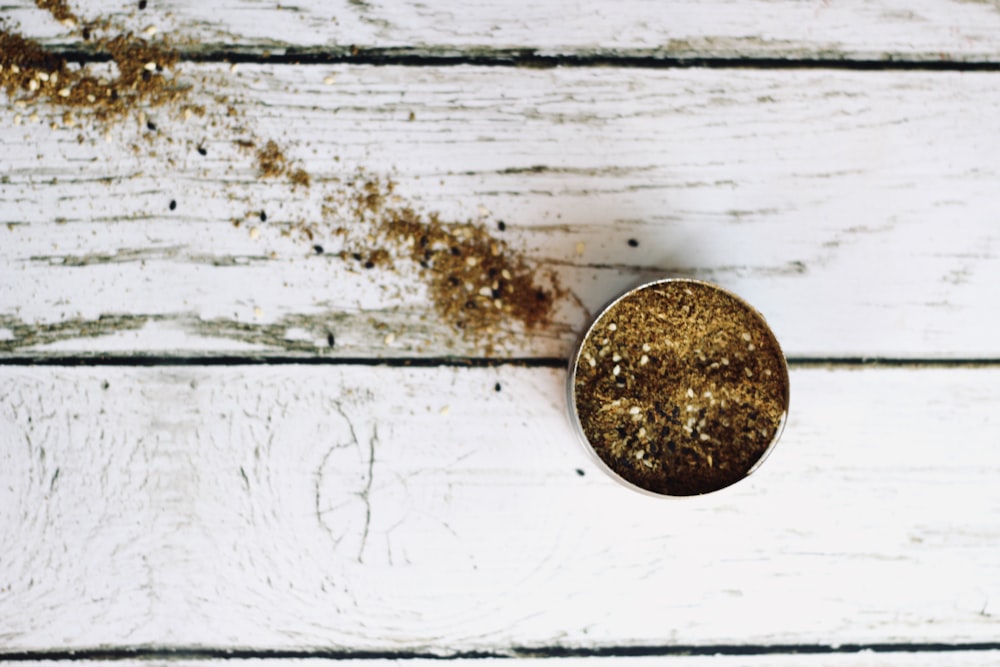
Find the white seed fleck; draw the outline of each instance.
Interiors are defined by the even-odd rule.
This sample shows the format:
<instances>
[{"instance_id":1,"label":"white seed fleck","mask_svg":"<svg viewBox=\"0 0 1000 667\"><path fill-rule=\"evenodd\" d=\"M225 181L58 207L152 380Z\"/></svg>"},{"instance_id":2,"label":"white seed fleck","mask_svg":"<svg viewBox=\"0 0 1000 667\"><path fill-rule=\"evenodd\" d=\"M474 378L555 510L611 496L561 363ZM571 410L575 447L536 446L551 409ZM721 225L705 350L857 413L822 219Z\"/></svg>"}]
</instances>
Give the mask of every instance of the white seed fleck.
<instances>
[{"instance_id":1,"label":"white seed fleck","mask_svg":"<svg viewBox=\"0 0 1000 667\"><path fill-rule=\"evenodd\" d=\"M263 311L261 307L255 305L254 310L254 317L257 318L261 318L263 315Z\"/></svg>"},{"instance_id":2,"label":"white seed fleck","mask_svg":"<svg viewBox=\"0 0 1000 667\"><path fill-rule=\"evenodd\" d=\"M751 369L747 367L745 367L744 370L747 377L752 377L753 375L753 373Z\"/></svg>"},{"instance_id":3,"label":"white seed fleck","mask_svg":"<svg viewBox=\"0 0 1000 667\"><path fill-rule=\"evenodd\" d=\"M639 365L644 365L648 364L650 358L646 355L642 355L639 361Z\"/></svg>"},{"instance_id":4,"label":"white seed fleck","mask_svg":"<svg viewBox=\"0 0 1000 667\"><path fill-rule=\"evenodd\" d=\"M154 61L150 61L146 63L145 62L144 69L147 71L151 71L149 72L155 71L157 67L157 63Z\"/></svg>"},{"instance_id":5,"label":"white seed fleck","mask_svg":"<svg viewBox=\"0 0 1000 667\"><path fill-rule=\"evenodd\" d=\"M11 68L11 72L15 74L16 74L20 73L20 69L18 65L12 63Z\"/></svg>"},{"instance_id":6,"label":"white seed fleck","mask_svg":"<svg viewBox=\"0 0 1000 667\"><path fill-rule=\"evenodd\" d=\"M39 122L39 117L37 113L38 112L32 112L29 116L28 118L30 122L35 123Z\"/></svg>"},{"instance_id":7,"label":"white seed fleck","mask_svg":"<svg viewBox=\"0 0 1000 667\"><path fill-rule=\"evenodd\" d=\"M503 269L501 272L501 276L506 280L510 280L512 277L511 273L507 269Z\"/></svg>"},{"instance_id":8,"label":"white seed fleck","mask_svg":"<svg viewBox=\"0 0 1000 667\"><path fill-rule=\"evenodd\" d=\"M711 391L705 391L703 394L703 396L710 399L713 398L713 395Z\"/></svg>"},{"instance_id":9,"label":"white seed fleck","mask_svg":"<svg viewBox=\"0 0 1000 667\"><path fill-rule=\"evenodd\" d=\"M642 346L642 351L647 352L651 351L651 347L648 343L644 343Z\"/></svg>"},{"instance_id":10,"label":"white seed fleck","mask_svg":"<svg viewBox=\"0 0 1000 667\"><path fill-rule=\"evenodd\" d=\"M182 113L183 120L186 121L191 119L193 115L193 111L189 108L185 108Z\"/></svg>"},{"instance_id":11,"label":"white seed fleck","mask_svg":"<svg viewBox=\"0 0 1000 667\"><path fill-rule=\"evenodd\" d=\"M620 365L615 365L612 371L612 372L614 376L618 376L620 373Z\"/></svg>"},{"instance_id":12,"label":"white seed fleck","mask_svg":"<svg viewBox=\"0 0 1000 667\"><path fill-rule=\"evenodd\" d=\"M698 436L701 441L705 441L709 440L709 438L708 434L702 433Z\"/></svg>"},{"instance_id":13,"label":"white seed fleck","mask_svg":"<svg viewBox=\"0 0 1000 667\"><path fill-rule=\"evenodd\" d=\"M687 395L689 398L693 398L695 395L695 393L692 388L688 388L687 391Z\"/></svg>"},{"instance_id":14,"label":"white seed fleck","mask_svg":"<svg viewBox=\"0 0 1000 667\"><path fill-rule=\"evenodd\" d=\"M614 354L612 357L612 361L617 362L621 361L622 359L622 357L618 354Z\"/></svg>"},{"instance_id":15,"label":"white seed fleck","mask_svg":"<svg viewBox=\"0 0 1000 667\"><path fill-rule=\"evenodd\" d=\"M711 453L706 454L706 460L709 467L713 467L713 458Z\"/></svg>"},{"instance_id":16,"label":"white seed fleck","mask_svg":"<svg viewBox=\"0 0 1000 667\"><path fill-rule=\"evenodd\" d=\"M237 63L233 63L234 64L231 64L229 72L234 73L236 72L238 67Z\"/></svg>"},{"instance_id":17,"label":"white seed fleck","mask_svg":"<svg viewBox=\"0 0 1000 667\"><path fill-rule=\"evenodd\" d=\"M617 324L613 322L609 324L607 328L608 330L613 332L617 330Z\"/></svg>"},{"instance_id":18,"label":"white seed fleck","mask_svg":"<svg viewBox=\"0 0 1000 667\"><path fill-rule=\"evenodd\" d=\"M249 233L251 240L255 240L259 238L260 232L259 228L255 226L250 228Z\"/></svg>"},{"instance_id":19,"label":"white seed fleck","mask_svg":"<svg viewBox=\"0 0 1000 667\"><path fill-rule=\"evenodd\" d=\"M585 251L585 244L582 242L577 242L575 250L577 256L583 256Z\"/></svg>"},{"instance_id":20,"label":"white seed fleck","mask_svg":"<svg viewBox=\"0 0 1000 667\"><path fill-rule=\"evenodd\" d=\"M58 95L61 97L65 98L69 97L71 93L71 89L69 87L65 87L58 91Z\"/></svg>"},{"instance_id":21,"label":"white seed fleck","mask_svg":"<svg viewBox=\"0 0 1000 667\"><path fill-rule=\"evenodd\" d=\"M633 406L629 408L629 414L633 415L637 415L641 413L641 408L637 406Z\"/></svg>"},{"instance_id":22,"label":"white seed fleck","mask_svg":"<svg viewBox=\"0 0 1000 667\"><path fill-rule=\"evenodd\" d=\"M485 287L480 288L478 294L485 297L490 297L492 294L492 290L487 286L483 286Z\"/></svg>"},{"instance_id":23,"label":"white seed fleck","mask_svg":"<svg viewBox=\"0 0 1000 667\"><path fill-rule=\"evenodd\" d=\"M157 30L156 26L152 25L149 25L143 32L150 37L156 34Z\"/></svg>"},{"instance_id":24,"label":"white seed fleck","mask_svg":"<svg viewBox=\"0 0 1000 667\"><path fill-rule=\"evenodd\" d=\"M637 433L638 437L642 438L646 436L647 435L647 431L645 427L641 427L638 431Z\"/></svg>"},{"instance_id":25,"label":"white seed fleck","mask_svg":"<svg viewBox=\"0 0 1000 667\"><path fill-rule=\"evenodd\" d=\"M721 360L722 365L727 366L729 365L729 361L728 358L724 357Z\"/></svg>"},{"instance_id":26,"label":"white seed fleck","mask_svg":"<svg viewBox=\"0 0 1000 667\"><path fill-rule=\"evenodd\" d=\"M36 75L39 80L45 82L49 81L49 74L46 72L38 72Z\"/></svg>"},{"instance_id":27,"label":"white seed fleck","mask_svg":"<svg viewBox=\"0 0 1000 667\"><path fill-rule=\"evenodd\" d=\"M15 125L21 125L22 121L22 118L20 114L15 114L13 121Z\"/></svg>"},{"instance_id":28,"label":"white seed fleck","mask_svg":"<svg viewBox=\"0 0 1000 667\"><path fill-rule=\"evenodd\" d=\"M449 413L450 409L450 406L446 405L439 410L440 415L445 416Z\"/></svg>"},{"instance_id":29,"label":"white seed fleck","mask_svg":"<svg viewBox=\"0 0 1000 667\"><path fill-rule=\"evenodd\" d=\"M391 333L388 333L384 338L384 344L389 345L391 345L395 340L395 334Z\"/></svg>"},{"instance_id":30,"label":"white seed fleck","mask_svg":"<svg viewBox=\"0 0 1000 667\"><path fill-rule=\"evenodd\" d=\"M30 79L28 83L28 87L29 91L33 92L37 90L39 86L38 81L34 79Z\"/></svg>"},{"instance_id":31,"label":"white seed fleck","mask_svg":"<svg viewBox=\"0 0 1000 667\"><path fill-rule=\"evenodd\" d=\"M644 457L645 453L643 450L636 450L635 454L635 458L641 461Z\"/></svg>"},{"instance_id":32,"label":"white seed fleck","mask_svg":"<svg viewBox=\"0 0 1000 667\"><path fill-rule=\"evenodd\" d=\"M323 83L326 85L331 85L335 83L336 79L334 75L328 75L323 79Z\"/></svg>"},{"instance_id":33,"label":"white seed fleck","mask_svg":"<svg viewBox=\"0 0 1000 667\"><path fill-rule=\"evenodd\" d=\"M770 377L772 375L772 371L769 369L765 369L764 374L766 377Z\"/></svg>"},{"instance_id":34,"label":"white seed fleck","mask_svg":"<svg viewBox=\"0 0 1000 667\"><path fill-rule=\"evenodd\" d=\"M596 367L597 363L593 356L589 354L588 353L585 357L586 361L587 361L591 368Z\"/></svg>"},{"instance_id":35,"label":"white seed fleck","mask_svg":"<svg viewBox=\"0 0 1000 667\"><path fill-rule=\"evenodd\" d=\"M88 103L93 103L96 101L96 97L92 94L88 94L86 97Z\"/></svg>"},{"instance_id":36,"label":"white seed fleck","mask_svg":"<svg viewBox=\"0 0 1000 667\"><path fill-rule=\"evenodd\" d=\"M747 347L750 352L751 350L751 352L755 350L755 346L753 343L749 343Z\"/></svg>"},{"instance_id":37,"label":"white seed fleck","mask_svg":"<svg viewBox=\"0 0 1000 667\"><path fill-rule=\"evenodd\" d=\"M743 340L747 342L751 341L752 339L751 335L749 333L745 332L741 334Z\"/></svg>"}]
</instances>

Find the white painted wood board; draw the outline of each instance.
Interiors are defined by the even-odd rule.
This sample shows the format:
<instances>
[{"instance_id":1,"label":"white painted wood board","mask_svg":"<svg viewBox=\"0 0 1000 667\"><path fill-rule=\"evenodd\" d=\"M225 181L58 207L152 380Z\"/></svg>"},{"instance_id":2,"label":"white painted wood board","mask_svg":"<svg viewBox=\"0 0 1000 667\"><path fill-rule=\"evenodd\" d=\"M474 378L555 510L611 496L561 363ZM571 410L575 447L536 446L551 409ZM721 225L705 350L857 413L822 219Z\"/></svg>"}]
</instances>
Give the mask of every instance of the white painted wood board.
<instances>
[{"instance_id":1,"label":"white painted wood board","mask_svg":"<svg viewBox=\"0 0 1000 667\"><path fill-rule=\"evenodd\" d=\"M790 423L773 456L748 480L711 496L678 500L648 498L622 488L592 467L566 423L562 402L563 372L544 369L387 368L363 366L0 368L0 556L0 640L7 651L136 646L449 652L559 646L995 642L1000 591L1000 415L1000 369L795 369ZM854 664L845 656L810 658L817 664Z\"/></svg>"},{"instance_id":2,"label":"white painted wood board","mask_svg":"<svg viewBox=\"0 0 1000 667\"><path fill-rule=\"evenodd\" d=\"M365 47L413 47L417 52L431 55L472 54L481 49L535 49L544 54L609 52L676 57L865 59L950 60L995 60L1000 54L1000 12L995 2L866 0L821 3L755 0L672 1L626 0L611 4L597 0L537 3L526 0L436 0L432 3L401 0L350 1L304 0L281 4L236 0L202 3L191 0L159 0L140 12L135 2L94 0L71 3L83 20L109 16L139 31L152 24L188 49L261 50L282 53L286 47L310 48L327 53L355 45ZM76 42L66 29L27 0L15 0L6 4L6 14L26 31L57 43Z\"/></svg>"},{"instance_id":3,"label":"white painted wood board","mask_svg":"<svg viewBox=\"0 0 1000 667\"><path fill-rule=\"evenodd\" d=\"M221 65L186 65L182 68L210 115L183 123L163 112L154 115L160 137L146 144L146 130L132 121L111 129L110 143L81 120L74 128L48 128L62 112L29 123L27 108L0 111L0 350L16 354L81 352L244 353L368 356L478 354L433 314L415 273L368 272L334 258L338 241L319 236L328 253L315 256L311 242L281 237L290 224L321 220L322 197L359 168L396 178L404 200L453 220L507 221L504 237L544 268L553 270L581 301L564 300L552 329L534 333L512 332L503 356L565 356L591 311L639 280L675 274L707 279L736 291L765 313L790 356L998 357L1000 348L994 292L1000 278L997 184L1000 173L1000 97L995 73L582 69L532 70L466 67L241 66L234 74ZM314 186L307 192L256 179L252 160L232 147L233 132L208 127L224 115L209 96L228 94L257 138L275 138L313 174ZM267 224L254 222L260 209L269 213Z\"/></svg>"},{"instance_id":4,"label":"white painted wood board","mask_svg":"<svg viewBox=\"0 0 1000 667\"><path fill-rule=\"evenodd\" d=\"M1000 651L951 651L944 653L867 653L835 655L691 656L583 658L494 658L449 660L447 664L460 667L609 667L785 667L936 667L944 662L953 667L975 667L995 665L1000 657ZM182 659L94 660L88 662L96 667L119 665L123 667L160 667L166 665L173 667L214 667L224 665L239 667L300 667L304 665L319 667L335 667L344 663L340 660L313 659L308 660L292 659L230 659L198 660ZM362 667L431 667L442 664L439 659L351 659L350 664ZM50 660L39 660L30 663L39 667L59 667L66 662ZM18 667L22 662L0 660L0 667Z\"/></svg>"}]
</instances>

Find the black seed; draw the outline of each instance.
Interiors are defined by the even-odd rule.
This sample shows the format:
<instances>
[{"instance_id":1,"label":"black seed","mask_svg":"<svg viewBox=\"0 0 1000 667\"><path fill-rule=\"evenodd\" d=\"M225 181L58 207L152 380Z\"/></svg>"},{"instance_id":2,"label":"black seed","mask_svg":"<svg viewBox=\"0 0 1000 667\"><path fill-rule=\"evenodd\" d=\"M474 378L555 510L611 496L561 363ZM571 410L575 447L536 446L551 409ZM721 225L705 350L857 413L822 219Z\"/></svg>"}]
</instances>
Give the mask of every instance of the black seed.
<instances>
[{"instance_id":1,"label":"black seed","mask_svg":"<svg viewBox=\"0 0 1000 667\"><path fill-rule=\"evenodd\" d=\"M433 254L432 251L428 250L424 252L424 259L428 261L432 258Z\"/></svg>"},{"instance_id":2,"label":"black seed","mask_svg":"<svg viewBox=\"0 0 1000 667\"><path fill-rule=\"evenodd\" d=\"M578 468L576 471L577 475L583 477L581 476L585 476L585 474L584 470Z\"/></svg>"},{"instance_id":3,"label":"black seed","mask_svg":"<svg viewBox=\"0 0 1000 667\"><path fill-rule=\"evenodd\" d=\"M461 283L460 282L457 277L453 276L449 276L448 281L449 285L453 286L457 286Z\"/></svg>"},{"instance_id":4,"label":"black seed","mask_svg":"<svg viewBox=\"0 0 1000 667\"><path fill-rule=\"evenodd\" d=\"M169 210L175 210L177 206L177 202L175 200L171 200L169 203Z\"/></svg>"},{"instance_id":5,"label":"black seed","mask_svg":"<svg viewBox=\"0 0 1000 667\"><path fill-rule=\"evenodd\" d=\"M671 415L673 419L679 419L680 415L680 408L677 406L675 406L672 411Z\"/></svg>"},{"instance_id":6,"label":"black seed","mask_svg":"<svg viewBox=\"0 0 1000 667\"><path fill-rule=\"evenodd\" d=\"M476 305L474 301L468 300L465 304L465 308L468 309L475 309Z\"/></svg>"},{"instance_id":7,"label":"black seed","mask_svg":"<svg viewBox=\"0 0 1000 667\"><path fill-rule=\"evenodd\" d=\"M324 253L324 249L322 245L316 244L317 245L313 245L313 249L315 253L315 254L319 255Z\"/></svg>"},{"instance_id":8,"label":"black seed","mask_svg":"<svg viewBox=\"0 0 1000 667\"><path fill-rule=\"evenodd\" d=\"M143 70L141 74L141 77L144 82L147 82L151 80L152 76L151 72L147 70Z\"/></svg>"},{"instance_id":9,"label":"black seed","mask_svg":"<svg viewBox=\"0 0 1000 667\"><path fill-rule=\"evenodd\" d=\"M354 252L356 253L352 253L353 260L354 259L358 261L362 260L362 256L360 253Z\"/></svg>"},{"instance_id":10,"label":"black seed","mask_svg":"<svg viewBox=\"0 0 1000 667\"><path fill-rule=\"evenodd\" d=\"M364 268L369 269L373 268L375 265L373 261L369 260L364 263Z\"/></svg>"},{"instance_id":11,"label":"black seed","mask_svg":"<svg viewBox=\"0 0 1000 667\"><path fill-rule=\"evenodd\" d=\"M544 301L547 297L546 293L542 290L537 290L536 293L536 299L540 301Z\"/></svg>"},{"instance_id":12,"label":"black seed","mask_svg":"<svg viewBox=\"0 0 1000 667\"><path fill-rule=\"evenodd\" d=\"M496 276L498 272L496 268L489 268L488 271L488 275L491 279L496 277Z\"/></svg>"},{"instance_id":13,"label":"black seed","mask_svg":"<svg viewBox=\"0 0 1000 667\"><path fill-rule=\"evenodd\" d=\"M455 326L460 329L464 329L466 325L464 321L459 321L457 322L456 322Z\"/></svg>"},{"instance_id":14,"label":"black seed","mask_svg":"<svg viewBox=\"0 0 1000 667\"><path fill-rule=\"evenodd\" d=\"M84 40L89 40L91 35L90 30L88 27L84 27L82 31L82 36Z\"/></svg>"},{"instance_id":15,"label":"black seed","mask_svg":"<svg viewBox=\"0 0 1000 667\"><path fill-rule=\"evenodd\" d=\"M110 386L109 382L106 379L102 384L102 389L107 390Z\"/></svg>"},{"instance_id":16,"label":"black seed","mask_svg":"<svg viewBox=\"0 0 1000 667\"><path fill-rule=\"evenodd\" d=\"M151 121L147 121L147 129L155 132L157 129L156 125Z\"/></svg>"},{"instance_id":17,"label":"black seed","mask_svg":"<svg viewBox=\"0 0 1000 667\"><path fill-rule=\"evenodd\" d=\"M113 101L117 101L119 99L119 95L117 91L116 90L112 90L110 95L110 99Z\"/></svg>"},{"instance_id":18,"label":"black seed","mask_svg":"<svg viewBox=\"0 0 1000 667\"><path fill-rule=\"evenodd\" d=\"M496 392L500 392L502 389L501 383L497 382L494 387L494 388Z\"/></svg>"},{"instance_id":19,"label":"black seed","mask_svg":"<svg viewBox=\"0 0 1000 667\"><path fill-rule=\"evenodd\" d=\"M420 260L419 263L420 266L425 269L429 269L429 265L427 261L425 260Z\"/></svg>"},{"instance_id":20,"label":"black seed","mask_svg":"<svg viewBox=\"0 0 1000 667\"><path fill-rule=\"evenodd\" d=\"M501 291L500 289L493 289L491 293L493 299L498 299L502 296Z\"/></svg>"},{"instance_id":21,"label":"black seed","mask_svg":"<svg viewBox=\"0 0 1000 667\"><path fill-rule=\"evenodd\" d=\"M332 333L328 333L327 340L328 346L332 348L333 347L335 346L335 335Z\"/></svg>"},{"instance_id":22,"label":"black seed","mask_svg":"<svg viewBox=\"0 0 1000 667\"><path fill-rule=\"evenodd\" d=\"M672 452L676 452L676 443L673 441L669 441L667 444L668 449Z\"/></svg>"},{"instance_id":23,"label":"black seed","mask_svg":"<svg viewBox=\"0 0 1000 667\"><path fill-rule=\"evenodd\" d=\"M631 247L638 247L639 243L638 240L634 239L628 239L627 244Z\"/></svg>"},{"instance_id":24,"label":"black seed","mask_svg":"<svg viewBox=\"0 0 1000 667\"><path fill-rule=\"evenodd\" d=\"M428 237L425 235L420 237L419 242L419 246L423 248L427 247L428 241Z\"/></svg>"},{"instance_id":25,"label":"black seed","mask_svg":"<svg viewBox=\"0 0 1000 667\"><path fill-rule=\"evenodd\" d=\"M497 223L497 227L499 231L505 231L506 229L506 223L502 220Z\"/></svg>"},{"instance_id":26,"label":"black seed","mask_svg":"<svg viewBox=\"0 0 1000 667\"><path fill-rule=\"evenodd\" d=\"M655 455L660 453L661 452L661 448L659 444L655 443L651 443L649 447L649 449L650 453Z\"/></svg>"},{"instance_id":27,"label":"black seed","mask_svg":"<svg viewBox=\"0 0 1000 667\"><path fill-rule=\"evenodd\" d=\"M207 155L207 149L202 146L197 146L197 151L200 155L205 156Z\"/></svg>"},{"instance_id":28,"label":"black seed","mask_svg":"<svg viewBox=\"0 0 1000 667\"><path fill-rule=\"evenodd\" d=\"M262 223L267 221L267 216L266 212L262 210L259 214L259 217Z\"/></svg>"},{"instance_id":29,"label":"black seed","mask_svg":"<svg viewBox=\"0 0 1000 667\"><path fill-rule=\"evenodd\" d=\"M626 438L627 434L626 429L623 427L618 426L616 429L617 432L619 437L623 439Z\"/></svg>"},{"instance_id":30,"label":"black seed","mask_svg":"<svg viewBox=\"0 0 1000 667\"><path fill-rule=\"evenodd\" d=\"M138 5L138 9L142 10L146 9L147 5L147 0L139 0Z\"/></svg>"},{"instance_id":31,"label":"black seed","mask_svg":"<svg viewBox=\"0 0 1000 667\"><path fill-rule=\"evenodd\" d=\"M459 248L453 245L450 249L451 254L454 256L459 256L461 253Z\"/></svg>"}]
</instances>

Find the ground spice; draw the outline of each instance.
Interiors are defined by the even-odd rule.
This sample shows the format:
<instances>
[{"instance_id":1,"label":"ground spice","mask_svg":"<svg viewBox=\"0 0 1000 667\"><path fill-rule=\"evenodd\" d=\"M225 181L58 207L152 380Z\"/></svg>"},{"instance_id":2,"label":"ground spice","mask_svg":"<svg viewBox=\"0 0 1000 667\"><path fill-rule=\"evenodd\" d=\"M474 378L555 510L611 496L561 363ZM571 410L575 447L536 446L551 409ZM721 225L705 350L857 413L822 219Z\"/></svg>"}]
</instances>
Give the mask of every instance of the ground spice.
<instances>
[{"instance_id":1,"label":"ground spice","mask_svg":"<svg viewBox=\"0 0 1000 667\"><path fill-rule=\"evenodd\" d=\"M447 222L436 213L422 214L394 195L395 184L391 181L359 174L357 179L345 184L336 196L328 196L324 211L336 234L345 238L345 245L339 256L346 261L359 263L366 268L380 267L390 269L403 261L415 267L426 285L435 311L466 340L475 343L486 353L494 352L517 324L530 331L550 324L555 302L564 292L553 274L544 275L506 242L495 238L485 224L473 222ZM336 221L346 219L355 225L336 225Z\"/></svg>"},{"instance_id":2,"label":"ground spice","mask_svg":"<svg viewBox=\"0 0 1000 667\"><path fill-rule=\"evenodd\" d=\"M73 67L63 58L45 50L39 43L10 30L0 30L0 85L10 100L21 106L44 104L52 108L91 114L99 123L116 120L131 114L140 114L139 107L158 107L183 100L188 91L169 71L177 64L177 54L163 43L155 44L130 33L124 33L108 38L100 38L94 42L95 50L110 56L115 66L116 74L108 76L97 75L89 66Z\"/></svg>"},{"instance_id":3,"label":"ground spice","mask_svg":"<svg viewBox=\"0 0 1000 667\"><path fill-rule=\"evenodd\" d=\"M579 349L571 375L571 401L583 433L598 457L617 475L640 488L660 494L683 496L701 494L724 488L745 477L775 440L787 412L789 393L787 370L779 345L761 316L748 305L719 288L696 280L659 281L630 293L609 307L595 322Z\"/></svg>"},{"instance_id":4,"label":"ground spice","mask_svg":"<svg viewBox=\"0 0 1000 667\"><path fill-rule=\"evenodd\" d=\"M556 300L564 294L553 275L542 275L518 252L495 238L483 223L444 221L439 215L421 213L395 195L393 182L384 179L361 177L330 185L325 194L324 219L318 222L301 222L293 226L318 254L324 251L314 240L315 234L332 229L345 241L341 257L366 269L392 270L402 263L410 264L426 285L435 312L465 338L487 353L495 350L516 327L534 329L549 324ZM33 40L8 29L0 28L0 86L16 107L43 105L62 113L62 124L69 127L88 121L107 131L110 125L132 115L150 132L149 141L160 135L157 124L147 116L148 109L168 105L182 118L207 115L205 107L186 102L192 85L181 83L177 69L178 55L165 38L151 39L157 30L150 25L140 37L107 19L85 20L74 13L65 0L36 0L37 5L82 37L94 54L107 54L114 63L106 76L96 73L96 66L71 64ZM249 156L260 179L285 179L291 189L311 186L311 175L290 158L276 141L260 138L244 126L241 111L225 96L215 95L212 125ZM201 157L209 154L201 138L191 146ZM508 226L501 220L495 226L502 233ZM260 235L258 227L250 229L251 239ZM176 200L170 200L169 211L177 208ZM259 213L260 221L267 222L266 213Z\"/></svg>"}]
</instances>

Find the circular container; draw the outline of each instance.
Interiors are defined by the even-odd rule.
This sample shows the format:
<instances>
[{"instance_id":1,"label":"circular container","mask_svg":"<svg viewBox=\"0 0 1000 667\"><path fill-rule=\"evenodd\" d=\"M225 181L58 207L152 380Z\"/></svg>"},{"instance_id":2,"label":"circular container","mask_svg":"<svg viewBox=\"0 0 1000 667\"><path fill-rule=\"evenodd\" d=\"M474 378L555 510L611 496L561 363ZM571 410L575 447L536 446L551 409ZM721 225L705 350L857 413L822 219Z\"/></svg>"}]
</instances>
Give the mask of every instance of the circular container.
<instances>
[{"instance_id":1,"label":"circular container","mask_svg":"<svg viewBox=\"0 0 1000 667\"><path fill-rule=\"evenodd\" d=\"M595 318L581 338L568 366L567 393L569 417L586 450L602 470L629 488L654 496L698 496L727 487L756 471L778 442L788 414L789 388L787 365L777 340L761 314L737 296L713 284L690 279L663 279L637 286L609 303Z\"/></svg>"}]
</instances>

